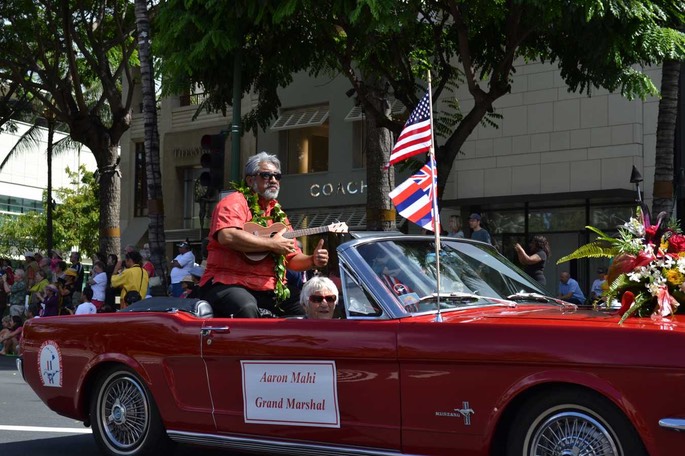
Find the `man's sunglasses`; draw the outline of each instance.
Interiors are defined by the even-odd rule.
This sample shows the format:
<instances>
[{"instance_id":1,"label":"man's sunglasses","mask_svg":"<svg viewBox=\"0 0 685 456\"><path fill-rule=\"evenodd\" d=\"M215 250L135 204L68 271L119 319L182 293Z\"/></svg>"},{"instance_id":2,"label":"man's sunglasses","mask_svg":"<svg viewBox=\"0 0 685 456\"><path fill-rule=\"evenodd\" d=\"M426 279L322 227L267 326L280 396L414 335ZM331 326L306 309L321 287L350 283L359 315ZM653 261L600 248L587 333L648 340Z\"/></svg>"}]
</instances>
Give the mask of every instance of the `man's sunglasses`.
<instances>
[{"instance_id":1,"label":"man's sunglasses","mask_svg":"<svg viewBox=\"0 0 685 456\"><path fill-rule=\"evenodd\" d=\"M324 299L325 299L327 303L334 303L336 300L336 296L332 295L327 296L311 295L309 298L310 301L314 303L322 303Z\"/></svg>"},{"instance_id":2,"label":"man's sunglasses","mask_svg":"<svg viewBox=\"0 0 685 456\"><path fill-rule=\"evenodd\" d=\"M280 173L258 172L260 173L255 174L267 181L271 179L272 177L274 178L278 181L280 181L282 177L282 173Z\"/></svg>"}]
</instances>

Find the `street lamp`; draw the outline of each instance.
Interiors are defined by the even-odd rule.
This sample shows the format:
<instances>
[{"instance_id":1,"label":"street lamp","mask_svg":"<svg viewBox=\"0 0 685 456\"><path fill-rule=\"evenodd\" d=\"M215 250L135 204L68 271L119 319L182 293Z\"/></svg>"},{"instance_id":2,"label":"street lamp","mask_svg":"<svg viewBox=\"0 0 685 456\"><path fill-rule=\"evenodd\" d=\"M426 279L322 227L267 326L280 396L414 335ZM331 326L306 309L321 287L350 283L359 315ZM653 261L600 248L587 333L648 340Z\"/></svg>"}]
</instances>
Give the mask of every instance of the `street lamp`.
<instances>
[{"instance_id":1,"label":"street lamp","mask_svg":"<svg viewBox=\"0 0 685 456\"><path fill-rule=\"evenodd\" d=\"M642 200L640 188L640 184L643 180L642 176L635 166L633 164L630 179L630 183L632 183L636 185L637 196L638 196L637 201L641 203L642 203Z\"/></svg>"}]
</instances>

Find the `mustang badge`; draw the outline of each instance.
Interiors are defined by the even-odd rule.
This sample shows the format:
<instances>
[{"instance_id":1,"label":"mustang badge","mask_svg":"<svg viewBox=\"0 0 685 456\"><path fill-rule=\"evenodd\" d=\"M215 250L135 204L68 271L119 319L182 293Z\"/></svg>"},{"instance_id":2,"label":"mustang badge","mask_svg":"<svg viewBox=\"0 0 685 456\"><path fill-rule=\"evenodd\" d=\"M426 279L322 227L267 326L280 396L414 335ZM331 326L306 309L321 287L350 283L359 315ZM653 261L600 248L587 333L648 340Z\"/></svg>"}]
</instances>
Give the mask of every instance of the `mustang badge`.
<instances>
[{"instance_id":1,"label":"mustang badge","mask_svg":"<svg viewBox=\"0 0 685 456\"><path fill-rule=\"evenodd\" d=\"M463 417L465 426L471 426L471 415L475 414L475 410L471 409L468 401L464 401L462 404L463 408L459 409L454 408L454 411L446 412L435 411L436 416L461 417Z\"/></svg>"}]
</instances>

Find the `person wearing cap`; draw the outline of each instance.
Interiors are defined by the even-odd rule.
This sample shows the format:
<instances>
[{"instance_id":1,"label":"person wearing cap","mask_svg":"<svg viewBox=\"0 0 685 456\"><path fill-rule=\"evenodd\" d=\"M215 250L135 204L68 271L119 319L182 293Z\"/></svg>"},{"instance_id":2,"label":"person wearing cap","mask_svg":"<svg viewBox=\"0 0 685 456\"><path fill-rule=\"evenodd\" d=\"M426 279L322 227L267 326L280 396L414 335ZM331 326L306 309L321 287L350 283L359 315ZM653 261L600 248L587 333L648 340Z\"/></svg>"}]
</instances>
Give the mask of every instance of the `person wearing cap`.
<instances>
[{"instance_id":1,"label":"person wearing cap","mask_svg":"<svg viewBox=\"0 0 685 456\"><path fill-rule=\"evenodd\" d=\"M72 268L67 268L64 274L64 282L59 282L58 290L58 295L61 301L61 307L68 310L72 313L75 308L73 301L73 296L77 287L76 283L78 276L78 272Z\"/></svg>"},{"instance_id":2,"label":"person wearing cap","mask_svg":"<svg viewBox=\"0 0 685 456\"><path fill-rule=\"evenodd\" d=\"M192 295L193 291L194 291L199 280L194 278L192 275L188 274L181 281L181 285L183 289L182 293L179 297L184 298L188 298L197 297Z\"/></svg>"},{"instance_id":3,"label":"person wearing cap","mask_svg":"<svg viewBox=\"0 0 685 456\"><path fill-rule=\"evenodd\" d=\"M481 227L481 215L477 213L472 213L469 217L469 226L471 230L471 239L472 239L491 244L491 237L488 231Z\"/></svg>"},{"instance_id":4,"label":"person wearing cap","mask_svg":"<svg viewBox=\"0 0 685 456\"><path fill-rule=\"evenodd\" d=\"M606 268L602 267L598 267L597 271L597 278L594 280L590 290L589 297L589 302L594 303L597 301L603 301L603 297L605 289L606 281L606 276L607 272Z\"/></svg>"},{"instance_id":5,"label":"person wearing cap","mask_svg":"<svg viewBox=\"0 0 685 456\"><path fill-rule=\"evenodd\" d=\"M149 277L146 271L142 267L142 257L138 251L132 251L125 254L124 258L125 270L119 261L117 262L114 273L111 278L111 286L115 288L121 288L119 305L121 310L126 308L128 304L126 301L126 293L133 291L137 291L141 297L144 297L148 287L149 281Z\"/></svg>"},{"instance_id":6,"label":"person wearing cap","mask_svg":"<svg viewBox=\"0 0 685 456\"><path fill-rule=\"evenodd\" d=\"M50 253L50 268L53 274L54 274L55 271L59 262L63 261L63 259L61 253L57 250L51 250Z\"/></svg>"},{"instance_id":7,"label":"person wearing cap","mask_svg":"<svg viewBox=\"0 0 685 456\"><path fill-rule=\"evenodd\" d=\"M59 289L54 285L49 283L45 288L41 294L42 300L40 303L41 309L39 313L41 317L55 316L59 315L59 299L58 295Z\"/></svg>"},{"instance_id":8,"label":"person wearing cap","mask_svg":"<svg viewBox=\"0 0 685 456\"><path fill-rule=\"evenodd\" d=\"M180 297L183 292L182 281L184 277L188 275L190 270L195 264L195 257L187 241L184 241L177 244L180 253L172 260L171 265L170 279L171 283L171 295L175 297Z\"/></svg>"},{"instance_id":9,"label":"person wearing cap","mask_svg":"<svg viewBox=\"0 0 685 456\"><path fill-rule=\"evenodd\" d=\"M292 230L291 224L277 200L282 176L280 161L276 155L261 152L248 158L244 168L244 180L241 185L218 202L213 212L208 238L206 270L200 283L202 297L212 305L216 317L258 318L261 314L260 308L278 315L304 315L304 310L299 302L288 303L285 299L287 292L283 268L275 272L276 261L283 261L286 270L302 271L323 267L328 264L328 251L323 248L323 240L319 241L312 256L304 254L294 241L283 236L286 231ZM261 236L244 229L245 224L251 221L269 226L279 222L286 226L272 235ZM255 262L246 257L247 253L264 253L263 259Z\"/></svg>"}]
</instances>

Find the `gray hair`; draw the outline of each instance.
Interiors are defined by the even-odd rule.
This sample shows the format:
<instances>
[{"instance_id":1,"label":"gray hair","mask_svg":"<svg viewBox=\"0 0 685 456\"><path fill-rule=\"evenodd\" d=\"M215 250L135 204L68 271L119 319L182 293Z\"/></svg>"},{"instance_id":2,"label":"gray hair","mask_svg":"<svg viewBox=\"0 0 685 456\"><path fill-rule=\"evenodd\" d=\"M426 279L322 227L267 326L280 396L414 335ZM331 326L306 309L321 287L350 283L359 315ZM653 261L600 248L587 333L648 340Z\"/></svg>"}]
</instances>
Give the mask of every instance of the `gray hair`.
<instances>
[{"instance_id":1,"label":"gray hair","mask_svg":"<svg viewBox=\"0 0 685 456\"><path fill-rule=\"evenodd\" d=\"M259 153L248 158L245 164L244 170L245 176L251 176L256 175L259 171L260 164L264 162L272 164L277 170L279 172L281 172L281 166L280 161L276 155L272 154L263 151Z\"/></svg>"},{"instance_id":2,"label":"gray hair","mask_svg":"<svg viewBox=\"0 0 685 456\"><path fill-rule=\"evenodd\" d=\"M300 298L300 303L306 308L309 299L312 294L317 291L325 290L336 296L336 304L338 300L338 289L334 282L329 278L321 276L315 276L308 280L304 285L301 291Z\"/></svg>"}]
</instances>

